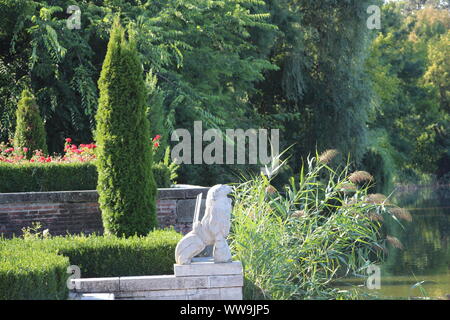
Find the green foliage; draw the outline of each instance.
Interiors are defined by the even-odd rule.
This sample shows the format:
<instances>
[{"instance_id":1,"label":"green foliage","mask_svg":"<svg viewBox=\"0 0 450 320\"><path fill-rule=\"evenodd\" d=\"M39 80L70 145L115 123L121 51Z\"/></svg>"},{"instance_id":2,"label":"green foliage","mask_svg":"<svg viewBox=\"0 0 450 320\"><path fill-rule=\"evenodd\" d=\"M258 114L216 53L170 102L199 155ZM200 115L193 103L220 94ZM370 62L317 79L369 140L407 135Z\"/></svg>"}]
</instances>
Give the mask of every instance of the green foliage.
<instances>
[{"instance_id":1,"label":"green foliage","mask_svg":"<svg viewBox=\"0 0 450 320\"><path fill-rule=\"evenodd\" d=\"M22 83L25 76L32 75L28 81L36 94L46 122L53 124L48 127L49 148L52 152L62 150L64 137L71 137L78 141L91 141L98 95L95 82L98 78L105 53L109 30L115 14L119 13L125 22L135 25L137 43L146 73L151 70L158 79L157 97L150 93L150 100L156 99L164 102L164 126L168 128L181 127L195 117L215 126L233 123L238 119L245 121L244 115L249 108L247 95L254 90L254 82L262 79L263 71L274 67L262 57L257 57L251 53L259 50L252 43L250 31L275 29L264 21L268 15L262 13L254 14L254 8L262 8L265 4L261 1L245 0L237 2L233 0L217 1L204 0L170 1L149 0L136 2L95 0L82 1L77 3L81 10L81 29L69 30L66 26L67 16L63 11L74 2L70 0L53 1L49 0L34 1L28 0L1 0L0 5L0 40L2 44L0 52L0 65L7 67L5 83ZM1 139L7 141L10 129L11 100L17 99L16 93L2 90L0 94L0 100L6 102L5 109L8 113L2 115ZM152 122L158 123L161 118L161 114ZM228 117L231 112L235 117Z\"/></svg>"},{"instance_id":2,"label":"green foliage","mask_svg":"<svg viewBox=\"0 0 450 320\"><path fill-rule=\"evenodd\" d=\"M35 94L46 124L48 148L52 152L62 150L65 137L72 137L76 141L91 141L95 126L94 115L98 105L98 92L96 84L106 52L109 31L115 15L120 14L123 22L134 26L136 43L147 79L147 116L152 124L151 135L161 134L161 146L155 155L156 162L161 160L174 128L185 128L192 131L192 121L202 120L205 128L281 128L282 148L296 144L290 151L293 169L297 170L301 159L319 149L335 148L340 150L344 160L349 152L358 166L376 146L372 131L385 130L393 153L389 155L396 171L394 178L398 182L409 172L444 177L450 170L448 130L441 130L449 127L448 58L448 30L450 26L447 1L429 0L414 0L386 3L382 8L382 30L369 30L366 26L368 5L381 5L383 1L355 0L275 0L271 1L239 0L159 0L127 1L86 0L77 3L82 11L82 29L68 30L65 9L73 0L0 0L0 141L6 141L13 136L17 101L23 88L30 87ZM210 184L236 180L235 171L255 169L251 167L187 165L179 169L180 183ZM424 150L434 151L423 160Z\"/></svg>"},{"instance_id":3,"label":"green foliage","mask_svg":"<svg viewBox=\"0 0 450 320\"><path fill-rule=\"evenodd\" d=\"M155 162L162 161L164 157L166 148L168 148L170 133L169 127L170 125L167 121L164 110L164 93L161 89L157 87L157 77L151 72L149 72L146 77L146 84L148 96L148 100L147 117L151 124L151 137L161 136L158 140L159 146L153 156Z\"/></svg>"},{"instance_id":4,"label":"green foliage","mask_svg":"<svg viewBox=\"0 0 450 320\"><path fill-rule=\"evenodd\" d=\"M450 62L449 55L447 52L450 45L450 14L449 14L447 31L448 32L437 37L436 41L430 42L428 45L427 57L428 55L429 64L426 72L424 75L424 81L434 87L438 93L440 106L443 111L450 113L450 85L449 81L450 75Z\"/></svg>"},{"instance_id":5,"label":"green foliage","mask_svg":"<svg viewBox=\"0 0 450 320\"><path fill-rule=\"evenodd\" d=\"M165 166L169 169L170 173L170 181L174 184L178 177L178 173L179 165L174 162L171 161L170 156L170 149L171 148L167 147L165 153L163 162L164 166Z\"/></svg>"},{"instance_id":6,"label":"green foliage","mask_svg":"<svg viewBox=\"0 0 450 320\"><path fill-rule=\"evenodd\" d=\"M122 236L144 235L157 226L155 198L156 194L156 187L152 171L152 150L149 144L151 140L149 123L145 115L146 107L146 91L140 62L134 40L129 32L130 39L126 39L125 31L117 18L112 28L107 52L99 81L100 94L98 111L96 116L97 126L96 132L98 180L99 201L102 212L103 222L106 233Z\"/></svg>"},{"instance_id":7,"label":"green foliage","mask_svg":"<svg viewBox=\"0 0 450 320\"><path fill-rule=\"evenodd\" d=\"M66 270L69 265L69 258L62 256L43 250L36 250L32 247L24 245L24 240L8 242L0 239L0 300L26 300L37 299L41 300L54 299L63 299L67 297L67 290L66 281L68 277Z\"/></svg>"},{"instance_id":8,"label":"green foliage","mask_svg":"<svg viewBox=\"0 0 450 320\"><path fill-rule=\"evenodd\" d=\"M97 171L94 163L29 163L15 164L0 162L0 181L3 181L0 185L0 192L4 193L13 192L29 192L52 191L89 190L95 189L97 181Z\"/></svg>"},{"instance_id":9,"label":"green foliage","mask_svg":"<svg viewBox=\"0 0 450 320\"><path fill-rule=\"evenodd\" d=\"M412 11L416 10L420 10L424 8L425 7L430 7L442 9L448 9L450 8L450 4L448 1L444 0L404 0L403 2L402 0L402 5L407 9Z\"/></svg>"},{"instance_id":10,"label":"green foliage","mask_svg":"<svg viewBox=\"0 0 450 320\"><path fill-rule=\"evenodd\" d=\"M156 230L143 237L134 236L127 238L120 238L112 236L74 236L61 238L55 237L42 244L46 247L56 249L58 253L69 258L71 264L78 265L81 269L82 277L102 277L125 276L158 275L169 274L173 272L173 264L176 245L181 238L180 234L174 231L160 230Z\"/></svg>"},{"instance_id":11,"label":"green foliage","mask_svg":"<svg viewBox=\"0 0 450 320\"><path fill-rule=\"evenodd\" d=\"M0 3L0 41L2 45L0 47L0 141L6 141L13 138L15 123L15 115L18 101L24 88L28 86L29 79L27 79L27 69L25 65L24 57L19 54L13 56L10 52L10 45L12 40L17 38L17 30L23 22L26 16L30 15L33 11L33 7L29 0L1 0Z\"/></svg>"},{"instance_id":12,"label":"green foliage","mask_svg":"<svg viewBox=\"0 0 450 320\"><path fill-rule=\"evenodd\" d=\"M126 276L155 275L168 274L173 272L173 259L176 245L181 238L180 234L172 230L156 230L143 237L134 236L127 238L120 238L113 236L100 236L96 235L86 236L44 237L39 234L29 234L24 239L0 240L0 299L66 299L67 295L66 282L69 276L66 272L68 265L76 265L80 267L82 277L103 277Z\"/></svg>"},{"instance_id":13,"label":"green foliage","mask_svg":"<svg viewBox=\"0 0 450 320\"><path fill-rule=\"evenodd\" d=\"M354 183L354 174L350 175L346 168L340 172L335 172L324 163L328 162L318 157L307 160L307 165L302 168L298 179L291 178L291 184L278 192L270 185L270 181L264 176L254 178L237 186L234 193L235 201L232 217L231 247L236 259L243 261L246 282L244 292L247 299L261 298L274 299L321 299L352 298L351 292L340 292L332 286L332 281L349 275L362 276L365 270L370 264L378 262L381 257L377 249L383 248L380 219L382 215L389 214L383 204L371 202L367 196L367 183L358 188Z\"/></svg>"},{"instance_id":14,"label":"green foliage","mask_svg":"<svg viewBox=\"0 0 450 320\"><path fill-rule=\"evenodd\" d=\"M156 183L156 185L160 188L168 188L171 186L172 182L171 175L172 173L170 168L164 164L162 163L156 163L158 164L154 164L152 168L154 179Z\"/></svg>"},{"instance_id":15,"label":"green foliage","mask_svg":"<svg viewBox=\"0 0 450 320\"><path fill-rule=\"evenodd\" d=\"M9 94L3 89L0 93L6 112L5 117L10 114L11 102L18 100L17 90L29 85L35 93L45 122L52 125L47 125L49 151L59 151L63 148L64 138L70 136L78 140L88 141L92 139L93 117L97 104L97 89L95 84L98 74L102 57L104 55L102 35L106 34L106 29L98 19L103 13L99 7L90 6L90 10L82 11L83 30L69 30L66 25L67 16L64 11L74 1L66 0L55 3L54 1L2 0L0 4L1 20L5 22L0 25L0 38L1 44L0 59L7 67L7 73L2 82L15 86ZM9 127L4 125L1 139L6 140L11 137ZM93 37L99 40L90 43ZM85 22L93 21L92 25Z\"/></svg>"},{"instance_id":16,"label":"green foliage","mask_svg":"<svg viewBox=\"0 0 450 320\"><path fill-rule=\"evenodd\" d=\"M450 126L448 90L449 57L447 48L450 23L450 14L448 10L442 9L438 6L422 8L417 6L412 15L405 9L406 3L391 3L383 6L383 13L388 17L381 32L372 44L366 67L376 93L372 103L369 125L371 136L379 136L378 132L384 132L383 137L385 147L379 148L380 144L371 138L369 145L371 152L382 153L384 159L390 159L389 171L394 172L393 180L397 182L418 182L425 178L430 181L433 177L442 178L450 169L450 142L448 129ZM385 169L379 166L380 171ZM386 172L382 175L390 174Z\"/></svg>"},{"instance_id":17,"label":"green foliage","mask_svg":"<svg viewBox=\"0 0 450 320\"><path fill-rule=\"evenodd\" d=\"M380 4L381 1L363 1L357 0L339 1L331 0L285 1L279 0L267 2L271 16L271 22L278 26L280 32L271 37L266 34L255 33L255 41L262 43L269 52L269 60L280 68L266 73L265 80L258 84L259 92L251 98L258 113L262 115L267 127L277 127L282 128L284 147L296 144L291 150L293 167L297 171L300 158L306 158L308 154L314 153L315 148L322 149L334 148L340 150L344 158L350 153L355 162L359 165L367 145L367 129L366 124L372 93L365 75L364 62L373 32L365 26L368 16L366 11L369 5Z\"/></svg>"},{"instance_id":18,"label":"green foliage","mask_svg":"<svg viewBox=\"0 0 450 320\"><path fill-rule=\"evenodd\" d=\"M34 96L28 90L24 90L18 105L16 116L16 129L14 137L14 146L17 148L22 148L27 147L28 151L26 155L30 159L34 150L40 150L45 153L47 152L46 138L46 134L43 122L39 112L39 108L36 103Z\"/></svg>"},{"instance_id":19,"label":"green foliage","mask_svg":"<svg viewBox=\"0 0 450 320\"><path fill-rule=\"evenodd\" d=\"M97 169L94 163L33 163L13 164L0 162L0 181L3 181L0 185L0 193L23 192L65 191L80 190L95 190L97 185ZM162 188L169 188L173 182L171 178L171 169L162 163L158 163L152 167L153 173L157 187Z\"/></svg>"},{"instance_id":20,"label":"green foliage","mask_svg":"<svg viewBox=\"0 0 450 320\"><path fill-rule=\"evenodd\" d=\"M385 193L385 191L392 190L396 168L395 163L396 159L395 158L398 154L391 144L388 134L385 130L381 129L379 130L373 130L369 131L369 144L368 149L364 156L362 163L362 169L371 173L374 178L374 182L370 189L375 192L381 193Z\"/></svg>"}]
</instances>

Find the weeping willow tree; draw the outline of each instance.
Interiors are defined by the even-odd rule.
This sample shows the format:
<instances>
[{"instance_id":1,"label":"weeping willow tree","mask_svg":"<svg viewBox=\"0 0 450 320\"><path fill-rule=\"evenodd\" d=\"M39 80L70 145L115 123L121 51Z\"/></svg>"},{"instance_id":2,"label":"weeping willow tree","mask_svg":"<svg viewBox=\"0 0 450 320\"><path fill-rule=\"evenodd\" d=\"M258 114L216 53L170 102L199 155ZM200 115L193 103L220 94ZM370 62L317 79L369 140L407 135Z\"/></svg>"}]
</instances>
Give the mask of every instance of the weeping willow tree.
<instances>
[{"instance_id":1,"label":"weeping willow tree","mask_svg":"<svg viewBox=\"0 0 450 320\"><path fill-rule=\"evenodd\" d=\"M370 84L364 73L364 64L370 39L377 32L367 29L367 21L370 15L366 12L368 7L379 2L349 0L345 1L325 0L315 0L297 1L279 0L271 2L272 23L278 26L280 30L269 53L270 61L279 66L279 70L267 72L265 79L258 87L261 94L254 96L253 100L258 111L263 114L268 122L277 124L284 129L284 140L287 145L297 144L292 150L294 154L304 156L318 148L320 150L335 148L339 149L343 155L351 154L354 162L360 162L365 152L367 130L366 125L368 112L371 102L371 93ZM257 34L257 40L270 43L271 39L266 35Z\"/></svg>"}]
</instances>

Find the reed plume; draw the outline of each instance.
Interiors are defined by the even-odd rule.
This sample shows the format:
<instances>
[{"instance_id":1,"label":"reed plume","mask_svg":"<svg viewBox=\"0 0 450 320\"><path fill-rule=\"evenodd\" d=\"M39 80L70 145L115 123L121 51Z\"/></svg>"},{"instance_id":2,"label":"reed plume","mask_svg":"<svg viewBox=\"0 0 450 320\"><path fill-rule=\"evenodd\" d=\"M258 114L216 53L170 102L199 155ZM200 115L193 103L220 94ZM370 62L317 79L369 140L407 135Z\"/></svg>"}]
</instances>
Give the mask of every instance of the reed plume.
<instances>
[{"instance_id":1,"label":"reed plume","mask_svg":"<svg viewBox=\"0 0 450 320\"><path fill-rule=\"evenodd\" d=\"M271 185L267 186L265 190L266 194L270 194L271 195L275 193L277 191L276 188Z\"/></svg>"},{"instance_id":2,"label":"reed plume","mask_svg":"<svg viewBox=\"0 0 450 320\"><path fill-rule=\"evenodd\" d=\"M390 211L393 215L399 219L401 219L410 222L412 221L412 217L409 211L403 208L392 208L394 209L390 209Z\"/></svg>"},{"instance_id":3,"label":"reed plume","mask_svg":"<svg viewBox=\"0 0 450 320\"><path fill-rule=\"evenodd\" d=\"M374 194L368 194L365 199L366 202L372 204L388 204L387 198L385 195L378 193Z\"/></svg>"},{"instance_id":4,"label":"reed plume","mask_svg":"<svg viewBox=\"0 0 450 320\"><path fill-rule=\"evenodd\" d=\"M404 247L398 238L397 238L393 236L389 236L389 234L386 238L387 242L389 243L396 248L397 248L403 251Z\"/></svg>"},{"instance_id":5,"label":"reed plume","mask_svg":"<svg viewBox=\"0 0 450 320\"><path fill-rule=\"evenodd\" d=\"M377 251L381 251L386 254L388 253L388 252L387 248L384 247L378 244L375 244L371 245L371 247L372 249Z\"/></svg>"},{"instance_id":6,"label":"reed plume","mask_svg":"<svg viewBox=\"0 0 450 320\"><path fill-rule=\"evenodd\" d=\"M323 153L319 155L318 161L322 163L323 164L327 164L333 160L339 153L339 151L335 149L330 149L323 152Z\"/></svg>"},{"instance_id":7,"label":"reed plume","mask_svg":"<svg viewBox=\"0 0 450 320\"><path fill-rule=\"evenodd\" d=\"M373 180L373 176L369 173L365 171L355 171L357 172L353 172L349 177L349 181L350 181L353 183L357 183L370 182Z\"/></svg>"},{"instance_id":8,"label":"reed plume","mask_svg":"<svg viewBox=\"0 0 450 320\"><path fill-rule=\"evenodd\" d=\"M370 220L375 221L379 221L383 222L384 220L383 216L380 214L374 211L369 211L367 215Z\"/></svg>"},{"instance_id":9,"label":"reed plume","mask_svg":"<svg viewBox=\"0 0 450 320\"><path fill-rule=\"evenodd\" d=\"M295 211L292 215L292 217L300 218L301 217L305 216L305 214L306 214L304 210L299 210Z\"/></svg>"}]
</instances>

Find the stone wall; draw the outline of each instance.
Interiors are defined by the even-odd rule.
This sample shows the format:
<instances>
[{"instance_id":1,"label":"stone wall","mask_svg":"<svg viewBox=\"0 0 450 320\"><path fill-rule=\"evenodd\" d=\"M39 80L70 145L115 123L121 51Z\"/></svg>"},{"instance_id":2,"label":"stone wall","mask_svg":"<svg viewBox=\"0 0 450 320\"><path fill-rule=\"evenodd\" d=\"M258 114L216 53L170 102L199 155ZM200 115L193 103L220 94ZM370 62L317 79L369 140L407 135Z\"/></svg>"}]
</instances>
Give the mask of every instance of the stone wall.
<instances>
[{"instance_id":1,"label":"stone wall","mask_svg":"<svg viewBox=\"0 0 450 320\"><path fill-rule=\"evenodd\" d=\"M73 279L72 283L74 287L70 294L70 299L77 300L92 299L93 296L99 299L134 300L242 300L243 296L243 270L241 262L237 261L229 263L213 263L212 259L202 258L195 258L191 265L174 265L174 275L147 276L125 277L97 278Z\"/></svg>"},{"instance_id":2,"label":"stone wall","mask_svg":"<svg viewBox=\"0 0 450 320\"><path fill-rule=\"evenodd\" d=\"M20 236L23 228L31 226L33 222L38 222L53 235L59 235L84 233L86 234L103 232L100 210L98 204L98 195L96 191L66 191L62 192L42 192L20 193L0 193L0 235L10 239L13 235ZM176 188L166 188L158 189L157 211L160 227L174 226L176 230L185 234L191 230L196 198L199 193L203 193L204 200L209 188L192 186L181 186ZM205 200L203 201L203 212Z\"/></svg>"}]
</instances>

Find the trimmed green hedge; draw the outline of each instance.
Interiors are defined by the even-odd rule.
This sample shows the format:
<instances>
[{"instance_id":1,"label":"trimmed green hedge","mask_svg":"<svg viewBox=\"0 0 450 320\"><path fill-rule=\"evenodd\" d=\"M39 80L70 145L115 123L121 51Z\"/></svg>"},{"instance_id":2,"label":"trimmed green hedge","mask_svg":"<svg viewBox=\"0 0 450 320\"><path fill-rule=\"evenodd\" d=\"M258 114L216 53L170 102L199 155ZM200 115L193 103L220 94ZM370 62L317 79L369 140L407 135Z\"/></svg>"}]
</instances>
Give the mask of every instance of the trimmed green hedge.
<instances>
[{"instance_id":1,"label":"trimmed green hedge","mask_svg":"<svg viewBox=\"0 0 450 320\"><path fill-rule=\"evenodd\" d=\"M95 165L88 163L83 163L32 163L20 164L0 163L0 181L5 182L0 185L0 192L4 193L13 192L28 192L51 191L88 190L96 189L97 173Z\"/></svg>"},{"instance_id":2,"label":"trimmed green hedge","mask_svg":"<svg viewBox=\"0 0 450 320\"><path fill-rule=\"evenodd\" d=\"M102 277L125 276L154 275L169 274L173 273L174 256L177 243L181 239L181 235L173 230L157 230L144 237L133 236L135 237L122 238L111 236L78 236L56 237L45 240L41 240L44 247L69 258L71 264L79 266L81 270L82 277Z\"/></svg>"},{"instance_id":3,"label":"trimmed green hedge","mask_svg":"<svg viewBox=\"0 0 450 320\"><path fill-rule=\"evenodd\" d=\"M173 268L175 248L182 235L172 230L156 230L143 237L120 238L113 236L77 236L55 237L44 239L22 239L0 240L0 299L67 299L67 293L66 282L69 276L66 272L68 265L76 265L81 268L81 278L96 277L131 276L173 274Z\"/></svg>"},{"instance_id":4,"label":"trimmed green hedge","mask_svg":"<svg viewBox=\"0 0 450 320\"><path fill-rule=\"evenodd\" d=\"M15 164L0 162L0 193L17 192L63 191L78 190L95 190L97 185L97 170L95 164L86 162L68 163L33 163ZM156 184L160 188L167 188L171 186L170 173L170 169L162 163L158 163L153 166L153 171Z\"/></svg>"},{"instance_id":5,"label":"trimmed green hedge","mask_svg":"<svg viewBox=\"0 0 450 320\"><path fill-rule=\"evenodd\" d=\"M69 258L42 250L36 250L32 248L15 241L10 243L4 244L0 247L0 299L5 300L58 299L65 299L68 293L66 282L68 276L66 272L69 265Z\"/></svg>"}]
</instances>

